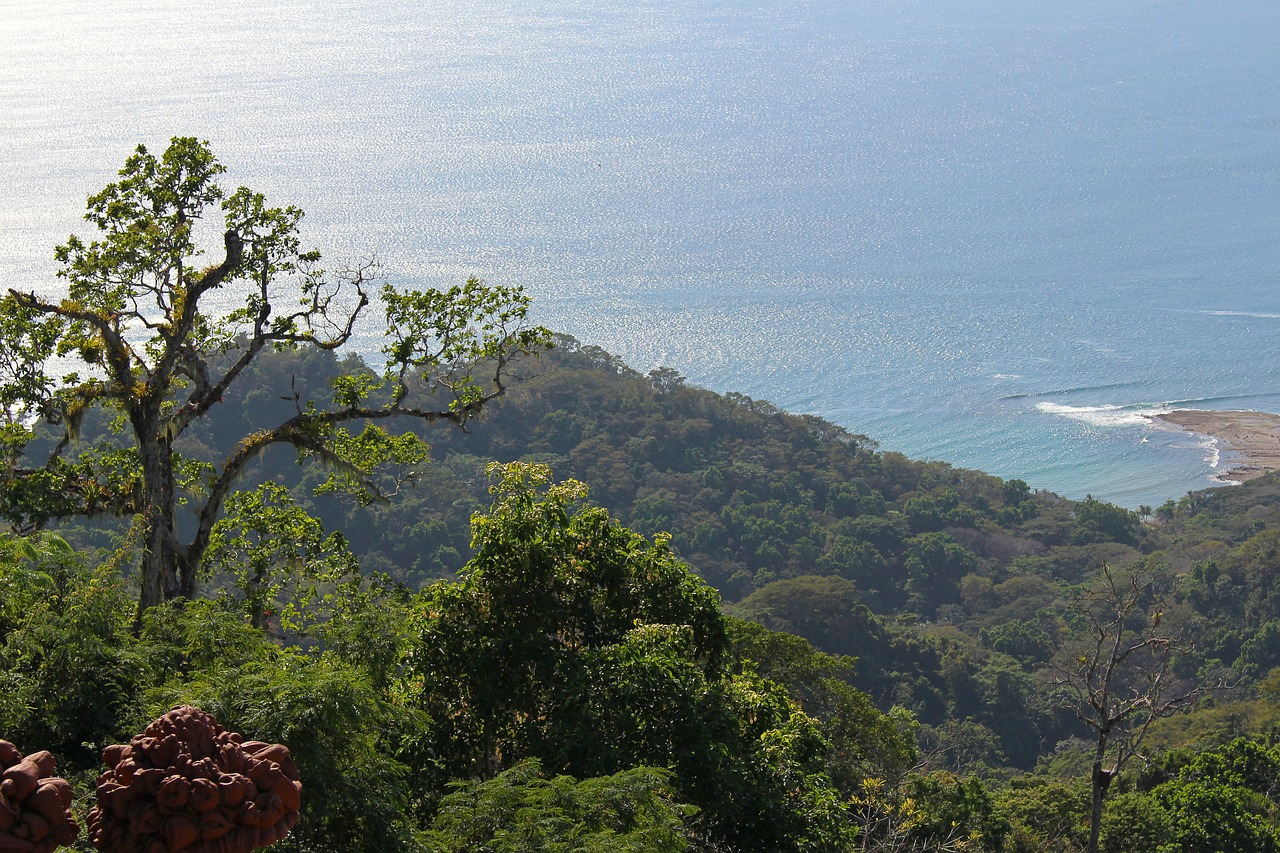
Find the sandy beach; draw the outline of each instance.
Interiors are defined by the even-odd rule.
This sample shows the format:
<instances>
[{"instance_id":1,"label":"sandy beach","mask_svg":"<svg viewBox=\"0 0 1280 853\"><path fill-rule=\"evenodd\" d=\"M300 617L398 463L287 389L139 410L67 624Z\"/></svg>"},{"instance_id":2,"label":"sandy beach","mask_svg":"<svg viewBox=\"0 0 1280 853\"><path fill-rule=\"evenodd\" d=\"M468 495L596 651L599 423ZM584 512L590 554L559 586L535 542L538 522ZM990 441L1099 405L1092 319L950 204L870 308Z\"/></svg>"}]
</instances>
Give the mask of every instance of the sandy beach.
<instances>
[{"instance_id":1,"label":"sandy beach","mask_svg":"<svg viewBox=\"0 0 1280 853\"><path fill-rule=\"evenodd\" d=\"M1280 415L1262 412L1242 411L1179 410L1155 416L1155 420L1171 424L1191 432L1212 437L1219 441L1221 449L1231 454L1224 458L1224 471L1218 475L1219 479L1240 482L1280 469Z\"/></svg>"}]
</instances>

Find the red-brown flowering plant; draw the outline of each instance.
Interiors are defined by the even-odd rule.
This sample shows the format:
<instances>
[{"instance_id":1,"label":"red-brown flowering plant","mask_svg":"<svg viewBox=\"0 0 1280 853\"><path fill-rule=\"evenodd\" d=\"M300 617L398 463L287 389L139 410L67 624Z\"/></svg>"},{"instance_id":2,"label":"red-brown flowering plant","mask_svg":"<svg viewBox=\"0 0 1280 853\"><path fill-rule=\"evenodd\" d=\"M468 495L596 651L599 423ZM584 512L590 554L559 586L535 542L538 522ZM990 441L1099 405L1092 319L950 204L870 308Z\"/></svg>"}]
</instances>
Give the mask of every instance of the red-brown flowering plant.
<instances>
[{"instance_id":1,"label":"red-brown flowering plant","mask_svg":"<svg viewBox=\"0 0 1280 853\"><path fill-rule=\"evenodd\" d=\"M227 731L210 715L195 707L181 706L158 718L128 744L108 746L102 756L109 770L98 779L97 802L87 817L89 837L96 849L116 853L187 851L191 853L245 853L274 843L284 837L298 820L302 785L287 746L244 740L239 734Z\"/></svg>"},{"instance_id":2,"label":"red-brown flowering plant","mask_svg":"<svg viewBox=\"0 0 1280 853\"><path fill-rule=\"evenodd\" d=\"M55 768L54 757L47 751L34 752L24 757L12 743L0 739L0 851L22 853L49 853L60 846L70 844L78 834L78 827L71 816L72 788L66 780L52 775Z\"/></svg>"}]
</instances>

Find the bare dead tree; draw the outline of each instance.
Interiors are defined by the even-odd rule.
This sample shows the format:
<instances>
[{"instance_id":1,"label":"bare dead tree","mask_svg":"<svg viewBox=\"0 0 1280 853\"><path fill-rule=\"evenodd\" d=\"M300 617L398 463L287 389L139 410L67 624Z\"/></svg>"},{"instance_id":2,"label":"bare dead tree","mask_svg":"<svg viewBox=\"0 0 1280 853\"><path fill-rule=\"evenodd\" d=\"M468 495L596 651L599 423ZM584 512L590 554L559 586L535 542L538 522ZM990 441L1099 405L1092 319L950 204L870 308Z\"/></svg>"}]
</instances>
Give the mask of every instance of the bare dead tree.
<instances>
[{"instance_id":1,"label":"bare dead tree","mask_svg":"<svg viewBox=\"0 0 1280 853\"><path fill-rule=\"evenodd\" d=\"M1173 662L1193 648L1188 640L1164 626L1164 610L1156 585L1157 573L1142 563L1123 574L1104 564L1098 580L1080 590L1073 605L1073 615L1083 630L1070 658L1052 665L1052 682L1074 693L1076 714L1096 735L1091 773L1092 802L1088 853L1098 852L1103 801L1108 787L1127 762L1137 754L1153 721L1189 709L1202 695L1229 686L1223 682L1197 685L1177 678L1173 671Z\"/></svg>"}]
</instances>

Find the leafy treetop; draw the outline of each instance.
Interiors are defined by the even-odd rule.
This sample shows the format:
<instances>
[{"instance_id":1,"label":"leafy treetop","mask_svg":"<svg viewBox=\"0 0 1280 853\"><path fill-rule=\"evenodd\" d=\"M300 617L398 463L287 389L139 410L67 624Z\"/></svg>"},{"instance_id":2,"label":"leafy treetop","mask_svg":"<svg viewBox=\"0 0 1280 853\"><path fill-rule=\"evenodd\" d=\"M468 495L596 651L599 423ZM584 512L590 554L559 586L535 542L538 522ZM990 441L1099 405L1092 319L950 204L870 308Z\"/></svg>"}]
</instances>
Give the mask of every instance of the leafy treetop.
<instances>
[{"instance_id":1,"label":"leafy treetop","mask_svg":"<svg viewBox=\"0 0 1280 853\"><path fill-rule=\"evenodd\" d=\"M52 518L107 513L141 518L141 606L192 595L213 527L235 482L249 463L271 444L291 445L300 456L317 458L337 471L336 480L370 482L383 465L413 466L425 457L425 446L417 438L393 435L376 424L394 416L462 424L502 393L512 358L550 345L549 332L526 324L528 299L517 287L489 286L475 279L443 291L407 292L383 284L385 363L381 375L359 370L333 379L331 401L303 400L294 392L295 414L245 436L221 464L199 467L183 457L181 439L188 428L214 408L264 349L309 347L332 351L350 343L366 313L379 269L375 260L337 271L321 268L319 251L302 248L298 207L270 207L263 195L242 187L227 196L216 181L224 171L204 141L176 137L159 158L140 145L114 182L88 200L87 220L100 232L92 241L73 236L55 252L67 290L62 298L11 289L0 301L0 399L6 486L0 512L18 528L37 528ZM84 415L96 407L116 416L125 447L102 445L70 455ZM37 417L66 431L45 460L30 468L24 455ZM204 219L220 208L224 227L221 262L206 265L197 239ZM187 491L195 520L185 538L180 537L175 508ZM342 424L361 421L364 430L352 434Z\"/></svg>"}]
</instances>

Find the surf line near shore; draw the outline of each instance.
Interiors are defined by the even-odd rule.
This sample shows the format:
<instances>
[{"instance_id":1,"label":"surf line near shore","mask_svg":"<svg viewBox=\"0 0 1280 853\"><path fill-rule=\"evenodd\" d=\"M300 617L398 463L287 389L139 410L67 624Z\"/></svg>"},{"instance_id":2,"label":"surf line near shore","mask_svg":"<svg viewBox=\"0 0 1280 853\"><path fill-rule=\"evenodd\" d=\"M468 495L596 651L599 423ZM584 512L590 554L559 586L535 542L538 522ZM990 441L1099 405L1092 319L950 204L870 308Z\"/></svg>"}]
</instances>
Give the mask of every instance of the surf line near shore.
<instances>
[{"instance_id":1,"label":"surf line near shore","mask_svg":"<svg viewBox=\"0 0 1280 853\"><path fill-rule=\"evenodd\" d=\"M1231 454L1226 460L1226 470L1216 475L1215 479L1228 482L1243 482L1273 471L1280 470L1280 415L1253 411L1225 411L1182 409L1150 416L1152 420L1167 423L1187 431L1215 439L1223 450Z\"/></svg>"}]
</instances>

